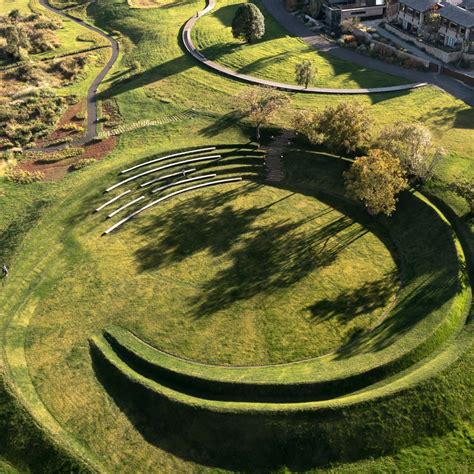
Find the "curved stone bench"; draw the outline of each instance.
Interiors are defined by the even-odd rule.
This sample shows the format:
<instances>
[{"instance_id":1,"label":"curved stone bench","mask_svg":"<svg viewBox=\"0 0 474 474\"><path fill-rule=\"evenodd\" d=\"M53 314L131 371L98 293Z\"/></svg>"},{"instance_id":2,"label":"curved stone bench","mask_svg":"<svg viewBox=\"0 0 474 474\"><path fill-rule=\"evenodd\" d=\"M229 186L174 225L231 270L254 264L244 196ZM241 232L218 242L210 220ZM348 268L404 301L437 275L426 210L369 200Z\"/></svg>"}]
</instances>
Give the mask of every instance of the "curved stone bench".
<instances>
[{"instance_id":1,"label":"curved stone bench","mask_svg":"<svg viewBox=\"0 0 474 474\"><path fill-rule=\"evenodd\" d=\"M215 160L219 160L223 155L211 155L208 156L190 159L171 163L155 168L146 171L121 181L110 187L105 190L108 192L122 185L132 181L156 172L182 165L203 161Z\"/></svg>"},{"instance_id":2,"label":"curved stone bench","mask_svg":"<svg viewBox=\"0 0 474 474\"><path fill-rule=\"evenodd\" d=\"M166 185L161 186L152 190L151 193L154 194L160 191L162 191L171 187L177 186L188 183L205 179L212 178L216 177L217 176L214 172L213 174L202 175L182 180L177 181Z\"/></svg>"},{"instance_id":3,"label":"curved stone bench","mask_svg":"<svg viewBox=\"0 0 474 474\"><path fill-rule=\"evenodd\" d=\"M106 230L102 235L106 235L110 233L119 227L139 214L163 201L167 200L177 195L201 188L223 184L240 181L243 179L239 177L240 178L230 178L213 181L208 182L193 186L180 190L174 192L166 195L158 199L153 201L129 215Z\"/></svg>"},{"instance_id":4,"label":"curved stone bench","mask_svg":"<svg viewBox=\"0 0 474 474\"><path fill-rule=\"evenodd\" d=\"M124 170L122 170L120 174L123 174L132 171L141 167L145 166L159 162L176 157L180 156L184 156L211 151L215 150L217 147L208 147L206 148L198 149L181 152L172 154L155 159L139 164Z\"/></svg>"},{"instance_id":5,"label":"curved stone bench","mask_svg":"<svg viewBox=\"0 0 474 474\"><path fill-rule=\"evenodd\" d=\"M196 171L196 168L189 168L178 172L156 178L150 181L140 184L140 188L142 188L158 182L173 178L178 176L182 176L183 174L187 175L192 173Z\"/></svg>"},{"instance_id":6,"label":"curved stone bench","mask_svg":"<svg viewBox=\"0 0 474 474\"><path fill-rule=\"evenodd\" d=\"M95 212L99 212L100 211L109 205L115 202L131 192L131 190L127 190L116 196L95 209Z\"/></svg>"},{"instance_id":7,"label":"curved stone bench","mask_svg":"<svg viewBox=\"0 0 474 474\"><path fill-rule=\"evenodd\" d=\"M317 94L331 94L350 95L365 94L388 93L410 90L426 86L429 83L423 82L385 87L350 89L320 88L315 87L307 88L300 86L277 82L239 73L206 58L194 45L191 36L192 29L199 18L203 16L214 8L216 4L216 0L207 0L207 4L206 8L188 20L183 28L182 35L182 39L185 49L197 60L209 68L221 74L240 81L261 86L271 87L290 92L297 92Z\"/></svg>"},{"instance_id":8,"label":"curved stone bench","mask_svg":"<svg viewBox=\"0 0 474 474\"><path fill-rule=\"evenodd\" d=\"M135 199L134 199L123 205L108 215L107 218L111 218L117 214L131 206L136 203L141 201L141 200L145 199L145 196L142 195Z\"/></svg>"}]
</instances>

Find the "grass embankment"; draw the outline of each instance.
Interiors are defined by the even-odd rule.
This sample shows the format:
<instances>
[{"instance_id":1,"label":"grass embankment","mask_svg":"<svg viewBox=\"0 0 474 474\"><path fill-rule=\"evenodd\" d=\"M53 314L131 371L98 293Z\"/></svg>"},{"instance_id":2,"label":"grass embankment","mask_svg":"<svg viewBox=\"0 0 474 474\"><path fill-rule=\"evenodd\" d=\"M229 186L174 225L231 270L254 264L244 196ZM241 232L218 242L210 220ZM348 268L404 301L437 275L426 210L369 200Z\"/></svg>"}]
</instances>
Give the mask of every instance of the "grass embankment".
<instances>
[{"instance_id":1,"label":"grass embankment","mask_svg":"<svg viewBox=\"0 0 474 474\"><path fill-rule=\"evenodd\" d=\"M459 419L451 413L459 401L459 393L442 406L435 403L439 390L427 397L437 382L429 380L458 358L472 337L468 334L440 349L443 341L463 323L470 297L459 287L459 267L450 229L428 205L410 199L403 199L396 217L388 226L392 237L397 243L404 285L392 313L377 328L355 336L335 358L340 360L333 366L323 358L313 362L322 366L305 372L301 367L308 364L241 369L209 367L175 359L119 336L119 345L111 339L113 350L102 340L94 339L94 351L99 350L97 362L99 377L103 378L112 395L124 409L162 419L166 425L172 421L164 415L168 412L200 429L198 459L213 446L219 445L219 452L211 452L215 463L231 469L241 469L249 466L236 460L251 457L253 467L277 464L284 459L295 468L337 460L349 460L364 453L378 454L396 449L434 431L441 433L454 426ZM347 379L371 358L380 362L391 349L406 350L410 347L410 338L418 343L445 317L447 325L408 364L418 363L406 370L407 364L396 362L391 369L403 372L385 371L384 378L373 386L357 391L357 385L350 383L353 393L335 399L317 402L295 403L305 388L297 383L307 377L318 378L326 369L329 377L339 378L338 365L348 364ZM314 193L319 185L334 192L342 169L336 164L337 176L330 173L331 163L327 157L308 154L295 153L288 164L290 178L285 184L289 190L295 178L307 194ZM270 392L262 398L259 394L262 384L269 384ZM293 401L284 386L294 382ZM179 432L184 445L192 441L185 432ZM294 443L298 444L298 459L290 455ZM364 376L367 384L375 382L371 372ZM447 309L449 297L446 290L453 295L451 312ZM389 420L380 421L380 412L389 413ZM360 301L351 301L350 309L360 308ZM265 446L257 455L253 449L254 445ZM417 421L411 430L406 418ZM367 433L365 426L373 424L380 423ZM452 261L439 262L441 253ZM238 431L238 438L247 442L232 443ZM428 239L434 234L440 239L438 243ZM422 415L429 406L432 416ZM440 278L430 281L428 275L436 275ZM147 432L147 427L140 422L141 429ZM430 388L417 388L417 383ZM269 396L273 385L276 392ZM317 440L318 449L311 444Z\"/></svg>"},{"instance_id":2,"label":"grass embankment","mask_svg":"<svg viewBox=\"0 0 474 474\"><path fill-rule=\"evenodd\" d=\"M89 212L99 200L100 191L114 178L117 169L134 160L144 160L153 155L182 147L207 145L211 143L246 143L251 132L244 127L239 128L231 115L232 97L243 86L202 69L182 51L177 42L179 30L185 20L202 7L203 1L177 3L171 8L131 11L124 0L93 3L89 9L102 27L123 32L124 57L102 96L116 97L126 122L131 123L146 119L152 120L194 107L202 113L183 129L182 124L136 130L121 137L120 144L109 159L70 177L58 186L58 202L48 213L47 220L32 230L13 257L12 280L16 281L0 298L11 316L17 317L13 303L25 301L28 306L15 334L17 351L27 350L27 362L15 369L33 378L20 377L14 381L22 388L27 386L30 394L38 393L42 398L28 399L28 409L34 412L45 405L68 434L86 444L106 465L131 473L137 469L175 472L206 469L189 460L189 453L197 448L173 431L140 431L143 418L132 412L128 417L104 390L91 368L87 338L103 329L103 321L96 318L96 308L83 312L82 303L88 304L87 295L95 296L110 291L112 285L95 286L96 262L82 242L86 235L74 230L80 221L88 226ZM442 438L426 440L393 456L351 465L346 469L377 470L396 468L410 470L433 466L434 460L439 459L441 468L461 471L466 465L465 453L470 431L463 414L472 413L472 352L424 387L411 390L401 405L394 401L393 412L408 415L398 423L386 406L379 410L374 402L372 418L366 418L363 410L357 414L368 430L373 432L377 446L384 450L383 430L391 424L399 440L384 449L396 449L415 440L419 419L426 426L437 418L458 429ZM436 139L448 149L450 156L440 173L447 178L457 172L472 173L473 135L471 110L460 102L432 87L410 93L362 97L354 99L373 106L370 111L376 122L376 129L400 119L424 121L434 130ZM59 324L47 315L48 303L45 298L50 293L56 279L58 288L62 277L67 285L78 270L86 276L74 297L81 302L75 309L66 304L70 295L65 295ZM130 294L128 272L134 265L132 258L120 266L113 263L109 272L117 274L118 287L112 289L126 300ZM346 99L310 96L293 96L296 107L317 110ZM190 436L199 439L200 427L189 423L188 419L173 419L172 425L187 427ZM123 259L128 242L118 252L110 250L109 261ZM203 464L212 464L213 452L199 452ZM146 301L159 300L161 293L142 294ZM289 121L287 116L279 116L274 123L284 125ZM354 452L365 438L359 434L353 445ZM338 433L352 433L352 425L346 424ZM130 67L135 60L141 64L139 70L131 71ZM27 336L25 329L31 321L35 321ZM121 313L115 322L123 323ZM437 435L439 425L430 431ZM361 448L359 456L369 455ZM338 451L341 447L334 445L331 449ZM343 466L334 470L344 472Z\"/></svg>"},{"instance_id":3,"label":"grass embankment","mask_svg":"<svg viewBox=\"0 0 474 474\"><path fill-rule=\"evenodd\" d=\"M316 78L312 86L317 87L342 88L362 88L390 86L409 83L405 79L365 68L337 58L323 52L317 52L302 40L289 36L266 10L258 0L254 2L262 11L265 17L265 36L253 44L246 44L233 38L231 28L233 17L242 0L222 0L217 3L216 8L198 21L193 31L193 39L197 48L208 58L241 73L289 84L295 84L295 65L304 60L311 60L317 69Z\"/></svg>"}]
</instances>

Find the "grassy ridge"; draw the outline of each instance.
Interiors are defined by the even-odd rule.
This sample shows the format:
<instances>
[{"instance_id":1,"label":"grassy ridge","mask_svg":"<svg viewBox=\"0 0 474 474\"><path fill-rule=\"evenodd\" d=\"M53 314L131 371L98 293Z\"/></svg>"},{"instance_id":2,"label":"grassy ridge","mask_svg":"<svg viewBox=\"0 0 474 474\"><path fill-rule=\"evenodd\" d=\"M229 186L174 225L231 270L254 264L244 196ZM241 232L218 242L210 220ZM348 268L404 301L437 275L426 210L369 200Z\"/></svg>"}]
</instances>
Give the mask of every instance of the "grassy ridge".
<instances>
[{"instance_id":1,"label":"grassy ridge","mask_svg":"<svg viewBox=\"0 0 474 474\"><path fill-rule=\"evenodd\" d=\"M190 397L170 390L137 374L125 364L99 339L94 339L92 346L97 374L117 403L137 421L136 427L146 436L150 436L149 424L159 423L160 429L167 433L171 428L180 440L180 444L172 447L184 453L192 444L194 461L201 462L208 457L215 463L227 469L249 469L247 460L251 459L251 467L277 467L283 463L297 470L310 466L321 465L336 461L345 462L363 457L389 453L414 442L423 436L443 433L455 427L469 411L471 406L468 394L472 384L453 392L448 389L451 382L443 371L457 359L464 350L470 336L461 338L439 357L431 358L426 367L415 368L411 373L403 374L397 382L356 395L330 403L325 407L317 407L318 403L305 404L291 412L291 405L253 404L209 401ZM462 375L454 364L453 372L462 380ZM148 424L139 421L143 416L147 416ZM257 454L255 446L259 446Z\"/></svg>"},{"instance_id":2,"label":"grassy ridge","mask_svg":"<svg viewBox=\"0 0 474 474\"><path fill-rule=\"evenodd\" d=\"M89 8L104 28L122 30L129 37L124 39L126 54L116 76L127 70L130 62L137 59L141 64L141 71L130 75L130 80L113 88L105 92L117 98L127 122L156 118L185 110L197 102L202 113L184 132L180 127L154 127L129 133L122 137L120 146L107 161L66 180L61 186L61 197L65 201L47 213L48 227L44 224L32 229L15 260L15 268L23 277L15 280L15 292L9 292L10 302L27 301L30 294L45 297L52 287L35 287L36 270L51 266L51 275L43 271L43 277L49 279L57 271L57 287L68 274L63 269L77 270L91 255L78 244L77 234L72 230L101 199L101 191L120 166L180 147L221 142L246 142L251 132L244 127L236 128L236 121L225 115L231 110L232 96L241 86L202 70L186 57L177 44L178 31L184 20L201 7L203 2L178 3L171 8L142 12L129 12L124 2L104 0ZM191 424L189 419L171 419L166 435L160 436L141 429L140 417L127 416L118 408L91 371L86 338L103 328L103 321L96 318L94 313L65 309L57 319L38 316L32 304L30 315L35 324L30 330L26 345L29 355L27 367L31 372L33 380L19 382L31 384L41 396L42 402L75 437L91 447L110 466L134 473L139 465L142 469L159 469L163 472L179 472L206 469L191 462L188 456L196 447L189 438L199 439L199 423ZM439 418L443 429L458 428L446 442L426 440L423 445L404 450L399 457L386 457L376 461L363 461L346 469L376 470L400 468L419 469L421 465L433 468L433 458L453 470L465 468L465 439L469 440L468 427L463 428L463 415L472 413L472 353L468 353L429 385L412 389L403 400L394 401L393 434L384 448L383 436L390 427L386 415L392 412L374 407L367 429L381 436L373 440L379 453L395 450L417 438L417 425L407 423L407 419L417 418L425 432L438 435L438 428L429 430L432 417ZM472 173L472 111L446 94L434 89L428 88L414 93L356 99L367 104L373 104L371 111L380 127L401 117L425 121L436 133L436 139L448 148L450 155L440 172L446 179L458 172ZM293 98L297 107L315 110L328 105L327 97L297 97ZM361 448L360 456L364 455L364 446L360 446L365 434L357 438L348 422L333 438L342 437L344 429L354 439L352 457L357 456L356 449ZM124 296L132 291L126 283L126 266L111 267L123 277L116 280L122 286ZM84 257L63 261L64 254L55 254L58 240L71 253ZM215 452L198 451L200 462L209 465ZM184 426L190 433L181 440L171 426ZM83 284L87 286L89 275L96 271L94 261L85 270ZM334 443L320 459L329 459L340 448ZM92 283L85 292L106 291L109 286L100 286L97 290ZM283 115L274 121L280 125L289 122ZM362 410L358 415L361 427L366 415ZM64 292L65 302L70 296Z\"/></svg>"}]
</instances>

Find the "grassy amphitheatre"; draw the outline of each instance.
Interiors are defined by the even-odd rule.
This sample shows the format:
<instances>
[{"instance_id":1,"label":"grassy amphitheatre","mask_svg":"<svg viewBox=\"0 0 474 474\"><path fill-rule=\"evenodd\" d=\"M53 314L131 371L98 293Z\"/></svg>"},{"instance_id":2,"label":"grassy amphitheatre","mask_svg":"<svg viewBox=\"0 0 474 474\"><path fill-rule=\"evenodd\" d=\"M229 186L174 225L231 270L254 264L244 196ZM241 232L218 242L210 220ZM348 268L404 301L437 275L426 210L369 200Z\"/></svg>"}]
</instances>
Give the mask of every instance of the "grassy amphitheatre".
<instances>
[{"instance_id":1,"label":"grassy amphitheatre","mask_svg":"<svg viewBox=\"0 0 474 474\"><path fill-rule=\"evenodd\" d=\"M60 181L19 186L0 178L0 259L10 262L10 279L1 289L0 470L18 470L132 472L212 472L279 469L342 472L368 472L430 470L468 472L472 464L473 362L470 277L474 239L463 218L465 203L441 186L403 195L394 217L373 219L343 195L341 176L349 161L298 141L285 152L286 179L276 185L265 182L264 157L251 142L252 130L232 117L232 96L244 86L199 67L178 44L180 27L204 2L167 2L163 8L133 9L123 0L100 0L88 8L89 19L104 30L121 32L122 57L101 88L100 100L116 99L127 128L108 158ZM402 117L424 121L449 153L436 179L447 182L457 174L473 175L474 112L440 90L428 87L408 93L354 98L369 105L377 129ZM121 219L162 195L185 188L187 184L150 194L160 183L142 187L146 182L187 167L197 168L188 177L216 175L215 179L244 179L184 193L150 208L104 237L102 233ZM293 107L317 110L344 98L294 94ZM285 49L299 55L300 44L269 20L271 31ZM104 193L120 181L169 163L196 158L203 160L150 173ZM160 120L192 109L196 112L185 123ZM207 24L214 42L222 26L203 17L200 29ZM365 81L382 86L389 80L365 70ZM123 173L125 169L175 153L184 154ZM264 61L260 73L269 78L275 66ZM107 219L113 211L143 195L143 199ZM93 211L128 189L128 194L97 212ZM133 129L142 119L162 124ZM285 127L289 117L279 116L272 126ZM193 154L191 149L216 148Z\"/></svg>"}]
</instances>

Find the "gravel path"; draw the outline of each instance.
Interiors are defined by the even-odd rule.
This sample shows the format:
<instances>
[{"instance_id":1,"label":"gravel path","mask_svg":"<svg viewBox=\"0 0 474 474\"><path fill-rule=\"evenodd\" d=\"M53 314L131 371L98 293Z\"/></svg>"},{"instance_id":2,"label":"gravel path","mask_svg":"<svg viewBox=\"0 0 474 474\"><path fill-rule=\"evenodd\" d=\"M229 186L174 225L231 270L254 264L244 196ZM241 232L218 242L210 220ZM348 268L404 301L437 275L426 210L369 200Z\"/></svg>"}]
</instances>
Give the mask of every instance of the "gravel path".
<instances>
[{"instance_id":1,"label":"gravel path","mask_svg":"<svg viewBox=\"0 0 474 474\"><path fill-rule=\"evenodd\" d=\"M266 178L268 182L281 182L285 176L283 160L283 155L285 150L288 146L289 141L295 136L294 131L288 130L284 130L281 134L273 138L271 144L262 148L266 153L266 168L267 174Z\"/></svg>"}]
</instances>

